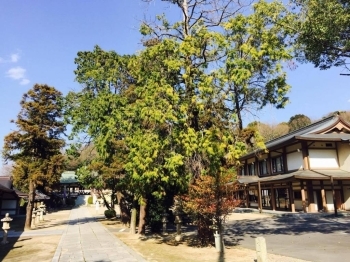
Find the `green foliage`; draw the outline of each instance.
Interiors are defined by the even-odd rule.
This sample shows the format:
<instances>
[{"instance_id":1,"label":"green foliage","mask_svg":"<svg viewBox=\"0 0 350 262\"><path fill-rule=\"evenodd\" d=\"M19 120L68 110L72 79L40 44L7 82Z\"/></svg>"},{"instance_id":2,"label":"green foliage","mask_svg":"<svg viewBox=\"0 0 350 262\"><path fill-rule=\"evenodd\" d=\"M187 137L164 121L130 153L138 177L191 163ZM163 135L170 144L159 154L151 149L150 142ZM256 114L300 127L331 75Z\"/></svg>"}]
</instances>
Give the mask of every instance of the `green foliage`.
<instances>
[{"instance_id":1,"label":"green foliage","mask_svg":"<svg viewBox=\"0 0 350 262\"><path fill-rule=\"evenodd\" d=\"M163 15L157 16L158 26L143 23L140 30L143 35L145 48L134 56L121 56L114 52L107 52L96 46L92 52L79 52L75 61L77 65L76 80L84 86L82 91L68 94L66 101L66 121L73 125L73 135L85 132L96 147L98 157L80 168L77 173L82 184L104 188L118 177L118 187L133 193L140 205L150 204L150 223L159 223L161 200L165 197L186 192L189 181L211 180L218 188L226 172L232 171L232 166L239 164L237 159L247 151L246 141L250 141L250 148L264 148L263 140L256 130L244 130L240 113L248 107L261 108L270 103L279 108L284 107L287 101L286 94L289 88L282 66L285 61L291 58L291 53L286 44L287 32L281 25L289 19L281 4L260 1L254 7L254 13L248 16L238 15L232 16L233 9L239 10L243 6L233 6L233 1L218 1L218 6L213 7L201 1L189 8L186 1L170 1L183 13L184 20L172 23ZM206 15L198 19L195 14L207 14L213 12L223 12L217 22ZM215 190L215 201L222 201L220 190ZM218 208L215 217L224 216L224 211ZM211 190L208 183L203 184Z\"/></svg>"},{"instance_id":2,"label":"green foliage","mask_svg":"<svg viewBox=\"0 0 350 262\"><path fill-rule=\"evenodd\" d=\"M302 114L298 114L296 115L291 117L289 121L288 120L289 131L291 132L295 130L297 130L303 127L307 126L311 124L311 122L310 118Z\"/></svg>"},{"instance_id":3,"label":"green foliage","mask_svg":"<svg viewBox=\"0 0 350 262\"><path fill-rule=\"evenodd\" d=\"M309 61L321 69L327 69L333 66L347 66L350 53L350 38L349 34L350 16L350 0L295 0L297 7L298 22L297 29L297 46L303 55L302 58L305 61Z\"/></svg>"},{"instance_id":4,"label":"green foliage","mask_svg":"<svg viewBox=\"0 0 350 262\"><path fill-rule=\"evenodd\" d=\"M93 203L93 197L91 196L89 196L87 201L89 205L92 205Z\"/></svg>"},{"instance_id":5,"label":"green foliage","mask_svg":"<svg viewBox=\"0 0 350 262\"><path fill-rule=\"evenodd\" d=\"M104 214L107 219L110 219L116 217L116 211L113 209L108 209L104 211Z\"/></svg>"},{"instance_id":6,"label":"green foliage","mask_svg":"<svg viewBox=\"0 0 350 262\"><path fill-rule=\"evenodd\" d=\"M13 177L14 179L14 185L19 189L28 192L30 180L37 185L49 186L59 181L60 176L64 166L64 161L63 156L60 151L65 144L64 140L60 137L63 133L65 129L64 123L62 121L62 94L54 88L46 85L39 85L37 84L24 95L20 103L22 108L16 120L12 121L16 124L17 129L6 136L4 141L3 156L6 161L14 161Z\"/></svg>"}]
</instances>

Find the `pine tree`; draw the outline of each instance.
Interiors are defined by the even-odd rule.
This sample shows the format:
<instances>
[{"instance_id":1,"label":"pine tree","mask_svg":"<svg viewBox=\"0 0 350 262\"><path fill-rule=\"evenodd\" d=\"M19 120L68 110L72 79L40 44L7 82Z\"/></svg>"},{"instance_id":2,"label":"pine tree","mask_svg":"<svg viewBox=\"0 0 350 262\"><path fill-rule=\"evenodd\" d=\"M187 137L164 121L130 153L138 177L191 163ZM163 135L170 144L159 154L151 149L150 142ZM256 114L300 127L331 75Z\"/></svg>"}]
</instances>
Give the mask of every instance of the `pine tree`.
<instances>
[{"instance_id":1,"label":"pine tree","mask_svg":"<svg viewBox=\"0 0 350 262\"><path fill-rule=\"evenodd\" d=\"M6 136L4 140L3 157L6 161L12 161L14 164L13 176L15 186L24 191L29 192L29 199L27 207L25 228L30 230L32 211L35 198L35 193L37 186L49 187L53 184L58 182L63 168L64 158L60 151L65 144L64 140L61 137L65 129L64 123L61 121L62 113L61 104L62 94L53 87L36 84L33 88L23 95L20 104L22 108L16 120L12 120L17 127L17 130L12 132Z\"/></svg>"}]
</instances>

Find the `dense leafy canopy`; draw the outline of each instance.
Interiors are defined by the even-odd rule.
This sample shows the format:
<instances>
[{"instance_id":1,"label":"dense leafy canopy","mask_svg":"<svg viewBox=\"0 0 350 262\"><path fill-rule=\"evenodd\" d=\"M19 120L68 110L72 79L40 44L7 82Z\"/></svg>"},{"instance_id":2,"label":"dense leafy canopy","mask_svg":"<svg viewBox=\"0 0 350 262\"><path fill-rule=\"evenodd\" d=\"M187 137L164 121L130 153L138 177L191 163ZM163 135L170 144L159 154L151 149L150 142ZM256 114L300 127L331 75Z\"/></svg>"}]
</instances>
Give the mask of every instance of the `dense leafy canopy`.
<instances>
[{"instance_id":1,"label":"dense leafy canopy","mask_svg":"<svg viewBox=\"0 0 350 262\"><path fill-rule=\"evenodd\" d=\"M321 69L327 69L333 66L347 66L349 62L350 52L350 0L296 0L294 1L297 5L297 13L299 17L299 24L297 28L298 37L297 42L299 48L302 52L304 60L312 62L315 66Z\"/></svg>"},{"instance_id":2,"label":"dense leafy canopy","mask_svg":"<svg viewBox=\"0 0 350 262\"><path fill-rule=\"evenodd\" d=\"M6 136L4 141L3 156L6 161L12 161L14 164L12 173L15 186L24 191L30 194L29 198L30 202L27 207L27 211L26 228L30 228L31 214L35 190L37 186L47 187L58 182L64 167L64 158L61 151L65 144L64 140L61 137L65 129L62 119L62 94L54 88L49 86L36 84L31 90L24 94L20 103L22 108L16 120L12 121L16 124L17 129Z\"/></svg>"}]
</instances>

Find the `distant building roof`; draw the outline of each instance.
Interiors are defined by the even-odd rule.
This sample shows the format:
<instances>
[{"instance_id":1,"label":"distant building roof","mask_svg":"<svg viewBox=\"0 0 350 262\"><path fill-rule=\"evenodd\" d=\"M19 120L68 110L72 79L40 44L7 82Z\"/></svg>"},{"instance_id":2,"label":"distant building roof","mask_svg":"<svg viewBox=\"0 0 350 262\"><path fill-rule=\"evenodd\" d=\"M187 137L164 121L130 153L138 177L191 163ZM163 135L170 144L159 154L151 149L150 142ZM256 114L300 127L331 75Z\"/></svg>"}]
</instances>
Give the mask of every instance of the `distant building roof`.
<instances>
[{"instance_id":1,"label":"distant building roof","mask_svg":"<svg viewBox=\"0 0 350 262\"><path fill-rule=\"evenodd\" d=\"M75 171L66 171L62 173L60 180L60 184L68 184L79 183L79 182L76 177Z\"/></svg>"},{"instance_id":2,"label":"distant building roof","mask_svg":"<svg viewBox=\"0 0 350 262\"><path fill-rule=\"evenodd\" d=\"M267 149L270 150L276 149L282 146L282 145L291 143L294 141L301 140L324 141L350 141L350 134L349 132L350 128L350 124L345 121L339 115L335 115L323 119L300 129L294 131L265 143ZM256 151L243 155L241 159L245 159L250 157L256 154ZM344 127L346 130L346 132L342 132L345 130L337 130L338 127Z\"/></svg>"}]
</instances>

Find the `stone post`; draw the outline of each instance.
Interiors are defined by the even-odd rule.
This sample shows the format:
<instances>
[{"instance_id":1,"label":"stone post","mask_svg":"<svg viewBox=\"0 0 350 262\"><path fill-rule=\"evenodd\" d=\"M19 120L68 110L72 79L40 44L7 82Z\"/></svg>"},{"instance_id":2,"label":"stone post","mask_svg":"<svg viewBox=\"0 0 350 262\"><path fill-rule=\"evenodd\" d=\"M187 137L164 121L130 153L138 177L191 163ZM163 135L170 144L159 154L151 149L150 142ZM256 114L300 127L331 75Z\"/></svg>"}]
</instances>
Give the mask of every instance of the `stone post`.
<instances>
[{"instance_id":1,"label":"stone post","mask_svg":"<svg viewBox=\"0 0 350 262\"><path fill-rule=\"evenodd\" d=\"M36 211L35 224L38 225L40 221L40 211L38 208Z\"/></svg>"},{"instance_id":2,"label":"stone post","mask_svg":"<svg viewBox=\"0 0 350 262\"><path fill-rule=\"evenodd\" d=\"M257 237L255 240L256 249L257 257L257 262L267 262L267 255L266 242L264 237Z\"/></svg>"},{"instance_id":3,"label":"stone post","mask_svg":"<svg viewBox=\"0 0 350 262\"><path fill-rule=\"evenodd\" d=\"M182 222L181 217L179 213L177 213L175 219L176 228L177 232L175 239L176 241L180 242L182 240L181 229Z\"/></svg>"},{"instance_id":4,"label":"stone post","mask_svg":"<svg viewBox=\"0 0 350 262\"><path fill-rule=\"evenodd\" d=\"M2 219L0 220L3 222L3 226L2 229L4 230L3 241L2 240L1 244L6 244L8 243L7 239L8 233L9 228L10 230L10 223L13 219L9 217L9 213L6 213L5 217Z\"/></svg>"},{"instance_id":5,"label":"stone post","mask_svg":"<svg viewBox=\"0 0 350 262\"><path fill-rule=\"evenodd\" d=\"M35 228L35 224L36 212L34 208L33 207L32 214L31 227L32 229Z\"/></svg>"},{"instance_id":6,"label":"stone post","mask_svg":"<svg viewBox=\"0 0 350 262\"><path fill-rule=\"evenodd\" d=\"M42 201L40 205L39 204L40 216L40 221L43 221L44 220L44 216L43 216L45 213L45 205Z\"/></svg>"}]
</instances>

